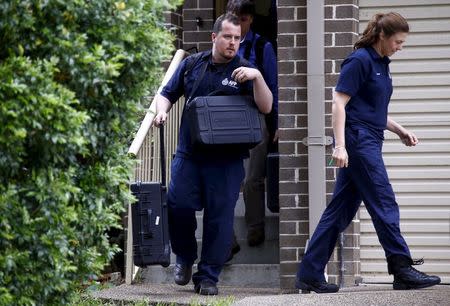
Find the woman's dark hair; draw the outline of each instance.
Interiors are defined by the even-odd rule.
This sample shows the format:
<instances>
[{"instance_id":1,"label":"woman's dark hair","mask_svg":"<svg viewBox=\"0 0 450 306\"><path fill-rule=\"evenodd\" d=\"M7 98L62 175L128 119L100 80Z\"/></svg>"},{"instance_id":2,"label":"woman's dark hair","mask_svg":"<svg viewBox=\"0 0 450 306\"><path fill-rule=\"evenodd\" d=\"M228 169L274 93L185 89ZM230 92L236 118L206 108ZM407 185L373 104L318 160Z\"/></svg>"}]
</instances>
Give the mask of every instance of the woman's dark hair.
<instances>
[{"instance_id":1,"label":"woman's dark hair","mask_svg":"<svg viewBox=\"0 0 450 306\"><path fill-rule=\"evenodd\" d=\"M222 25L225 20L230 22L235 25L240 25L240 21L238 17L234 14L229 12L224 14L223 14L217 18L213 26L213 32L217 34L222 30Z\"/></svg>"},{"instance_id":2,"label":"woman's dark hair","mask_svg":"<svg viewBox=\"0 0 450 306\"><path fill-rule=\"evenodd\" d=\"M364 48L372 45L378 41L382 32L388 38L397 33L409 33L409 26L405 18L399 14L394 12L390 12L385 14L381 13L375 14L369 22L361 37L354 45L354 49Z\"/></svg>"},{"instance_id":3,"label":"woman's dark hair","mask_svg":"<svg viewBox=\"0 0 450 306\"><path fill-rule=\"evenodd\" d=\"M238 16L247 15L255 16L255 6L254 1L250 0L229 0L226 9L227 12L231 12Z\"/></svg>"}]
</instances>

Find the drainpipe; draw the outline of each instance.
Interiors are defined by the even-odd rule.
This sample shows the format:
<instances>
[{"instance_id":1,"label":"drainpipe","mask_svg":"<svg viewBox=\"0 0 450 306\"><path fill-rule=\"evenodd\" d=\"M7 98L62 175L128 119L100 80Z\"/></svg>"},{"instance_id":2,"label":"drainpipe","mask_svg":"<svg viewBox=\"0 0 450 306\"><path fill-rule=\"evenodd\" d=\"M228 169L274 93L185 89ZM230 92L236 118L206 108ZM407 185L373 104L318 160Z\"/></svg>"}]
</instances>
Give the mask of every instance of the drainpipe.
<instances>
[{"instance_id":1,"label":"drainpipe","mask_svg":"<svg viewBox=\"0 0 450 306\"><path fill-rule=\"evenodd\" d=\"M324 91L325 87L324 62L324 0L307 0L307 84L308 106L308 137L302 141L308 148L309 215L309 232L311 237L326 206L326 187L325 156L325 146L332 143L332 137L325 137L325 96Z\"/></svg>"}]
</instances>

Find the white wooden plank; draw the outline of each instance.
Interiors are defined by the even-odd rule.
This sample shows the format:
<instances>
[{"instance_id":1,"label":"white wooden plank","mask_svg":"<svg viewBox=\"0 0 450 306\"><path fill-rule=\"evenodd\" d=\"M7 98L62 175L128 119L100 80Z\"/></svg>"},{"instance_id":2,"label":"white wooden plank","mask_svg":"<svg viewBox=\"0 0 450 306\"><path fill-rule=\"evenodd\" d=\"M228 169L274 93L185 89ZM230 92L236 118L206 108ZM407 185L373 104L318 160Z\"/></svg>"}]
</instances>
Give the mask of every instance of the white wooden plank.
<instances>
[{"instance_id":1,"label":"white wooden plank","mask_svg":"<svg viewBox=\"0 0 450 306\"><path fill-rule=\"evenodd\" d=\"M421 209L417 208L413 209L401 208L400 211L400 218L406 220L433 220L441 222L450 222L450 207L446 209L442 209L430 210L425 206ZM366 209L360 209L360 220L369 220L370 216ZM450 236L445 237L440 237L447 239L447 242L450 243Z\"/></svg>"},{"instance_id":2,"label":"white wooden plank","mask_svg":"<svg viewBox=\"0 0 450 306\"><path fill-rule=\"evenodd\" d=\"M397 114L392 112L389 113L392 118L399 123L403 125L414 126L423 126L431 128L435 126L446 126L450 121L450 112L446 113L442 112L438 113L421 113L416 111L411 110L410 112L398 113Z\"/></svg>"},{"instance_id":3,"label":"white wooden plank","mask_svg":"<svg viewBox=\"0 0 450 306\"><path fill-rule=\"evenodd\" d=\"M413 112L415 113L420 112L424 116L431 116L429 115L436 112L439 113L450 113L450 100L418 100L414 101L408 100L396 100L391 102L389 106L389 113L392 117L396 113L406 113Z\"/></svg>"},{"instance_id":4,"label":"white wooden plank","mask_svg":"<svg viewBox=\"0 0 450 306\"><path fill-rule=\"evenodd\" d=\"M424 264L420 266L419 270L426 273L442 274L446 274L450 273L450 263L433 263L425 262ZM384 262L368 262L363 265L361 265L361 270L364 271L362 270L369 272L386 272L387 274L387 264Z\"/></svg>"},{"instance_id":5,"label":"white wooden plank","mask_svg":"<svg viewBox=\"0 0 450 306\"><path fill-rule=\"evenodd\" d=\"M400 6L394 7L389 8L389 11L393 10L397 12L403 16L408 20L413 19L418 19L441 18L446 18L450 17L450 5L446 4L447 5L441 5L421 7ZM373 15L380 12L380 7L371 8L363 9L360 13L360 21L367 21L371 19Z\"/></svg>"},{"instance_id":6,"label":"white wooden plank","mask_svg":"<svg viewBox=\"0 0 450 306\"><path fill-rule=\"evenodd\" d=\"M444 140L449 138L450 132L450 127L437 128L433 127L420 127L416 126L413 128L411 128L419 139L436 139L440 141ZM384 133L385 139L394 139L400 141L397 135L391 132L387 131ZM414 149L415 148L410 148L413 153Z\"/></svg>"},{"instance_id":7,"label":"white wooden plank","mask_svg":"<svg viewBox=\"0 0 450 306\"><path fill-rule=\"evenodd\" d=\"M415 153L433 153L446 152L450 154L450 141L446 142L440 143L434 142L436 143L429 143L425 144L421 142L413 148ZM383 152L388 153L393 153L397 152L401 153L406 152L411 152L411 148L404 145L401 143L397 142L395 143L385 143L383 147ZM415 178L415 176L411 176L411 178Z\"/></svg>"},{"instance_id":8,"label":"white wooden plank","mask_svg":"<svg viewBox=\"0 0 450 306\"><path fill-rule=\"evenodd\" d=\"M450 31L450 19L447 18L443 19L437 19L419 20L421 19L415 20L407 20L410 27L410 32L422 33L427 32L446 32ZM363 32L367 25L368 20L366 20L359 23L359 33Z\"/></svg>"},{"instance_id":9,"label":"white wooden plank","mask_svg":"<svg viewBox=\"0 0 450 306\"><path fill-rule=\"evenodd\" d=\"M425 6L443 4L449 4L449 0L393 0L379 0L375 1L371 0L359 0L359 6L362 11L368 8L375 7L380 9L392 7L407 6Z\"/></svg>"},{"instance_id":10,"label":"white wooden plank","mask_svg":"<svg viewBox=\"0 0 450 306\"><path fill-rule=\"evenodd\" d=\"M391 181L395 181L397 179L429 179L440 180L445 179L450 180L450 167L443 167L438 169L431 167L411 169L407 169L400 167L393 167L388 170L389 177Z\"/></svg>"},{"instance_id":11,"label":"white wooden plank","mask_svg":"<svg viewBox=\"0 0 450 306\"><path fill-rule=\"evenodd\" d=\"M416 156L393 156L385 155L384 158L385 165L389 166L394 165L405 165L410 166L408 165L425 166L442 166L440 165L446 166L450 164L450 156L422 156L424 155ZM437 153L432 155L438 155Z\"/></svg>"},{"instance_id":12,"label":"white wooden plank","mask_svg":"<svg viewBox=\"0 0 450 306\"><path fill-rule=\"evenodd\" d=\"M438 222L434 220L430 221L417 222L413 222L408 220L400 222L401 230L402 232L415 233L445 233L450 234L450 221L446 222ZM364 232L370 233L375 231L374 227L371 220L363 220L360 224L362 234ZM448 255L450 260L450 245L448 249Z\"/></svg>"},{"instance_id":13,"label":"white wooden plank","mask_svg":"<svg viewBox=\"0 0 450 306\"><path fill-rule=\"evenodd\" d=\"M443 193L450 192L450 181L443 181L437 182L432 180L422 181L414 180L416 181L407 181L403 180L401 181L391 180L391 184L395 192L421 192L428 193L426 192L437 193ZM450 210L448 215L450 218Z\"/></svg>"},{"instance_id":14,"label":"white wooden plank","mask_svg":"<svg viewBox=\"0 0 450 306\"><path fill-rule=\"evenodd\" d=\"M450 61L447 59L436 59L432 60L428 59L412 59L408 60L400 60L392 61L390 65L390 69L394 81L398 74L396 73L412 73L421 72L425 73L430 72L446 72L450 71Z\"/></svg>"},{"instance_id":15,"label":"white wooden plank","mask_svg":"<svg viewBox=\"0 0 450 306\"><path fill-rule=\"evenodd\" d=\"M439 248L441 249L436 248L432 249L426 248L427 249L421 248L410 248L411 255L415 258L423 258L427 262L431 261L434 259L441 259L450 260L450 247L446 248ZM385 255L384 251L381 247L377 248L371 247L361 246L361 254L360 252L361 259L370 259L381 260L385 259Z\"/></svg>"},{"instance_id":16,"label":"white wooden plank","mask_svg":"<svg viewBox=\"0 0 450 306\"><path fill-rule=\"evenodd\" d=\"M418 246L425 246L430 248L439 247L444 247L450 244L450 237L430 237L426 236L422 237L410 237L403 233L403 236L410 247L417 245ZM380 244L377 236L370 236L368 237L362 234L360 240L362 245L371 245L375 246Z\"/></svg>"},{"instance_id":17,"label":"white wooden plank","mask_svg":"<svg viewBox=\"0 0 450 306\"><path fill-rule=\"evenodd\" d=\"M422 33L410 32L407 37L404 46L406 48L410 46L431 46L448 45L450 41L450 32L430 32Z\"/></svg>"},{"instance_id":18,"label":"white wooden plank","mask_svg":"<svg viewBox=\"0 0 450 306\"><path fill-rule=\"evenodd\" d=\"M426 86L430 85L434 86L445 85L445 86L450 84L450 72L448 73L412 73L393 76L392 80L394 86Z\"/></svg>"},{"instance_id":19,"label":"white wooden plank","mask_svg":"<svg viewBox=\"0 0 450 306\"><path fill-rule=\"evenodd\" d=\"M450 90L449 86L430 86L426 87L420 86L413 87L398 87L394 88L393 94L391 100L402 99L400 100L412 99L410 100L439 99L450 99Z\"/></svg>"},{"instance_id":20,"label":"white wooden plank","mask_svg":"<svg viewBox=\"0 0 450 306\"><path fill-rule=\"evenodd\" d=\"M439 207L443 209L450 205L450 194L428 194L412 193L410 194L404 193L400 194L396 194L396 201L400 206L402 210L404 206L410 206L412 207L417 206L424 207L428 207L432 208Z\"/></svg>"},{"instance_id":21,"label":"white wooden plank","mask_svg":"<svg viewBox=\"0 0 450 306\"><path fill-rule=\"evenodd\" d=\"M396 53L391 57L392 61L399 60L423 59L427 60L438 59L446 59L450 58L450 46L442 46L428 47L424 46L416 47L405 47L403 50Z\"/></svg>"}]
</instances>

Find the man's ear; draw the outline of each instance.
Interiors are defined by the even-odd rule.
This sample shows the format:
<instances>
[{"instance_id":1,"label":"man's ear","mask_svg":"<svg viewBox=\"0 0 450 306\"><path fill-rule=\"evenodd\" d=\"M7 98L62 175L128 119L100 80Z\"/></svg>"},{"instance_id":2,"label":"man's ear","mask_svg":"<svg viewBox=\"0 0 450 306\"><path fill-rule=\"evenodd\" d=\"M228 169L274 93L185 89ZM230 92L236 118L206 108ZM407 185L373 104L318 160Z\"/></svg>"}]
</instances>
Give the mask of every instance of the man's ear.
<instances>
[{"instance_id":1,"label":"man's ear","mask_svg":"<svg viewBox=\"0 0 450 306\"><path fill-rule=\"evenodd\" d=\"M217 37L216 33L213 32L211 35L212 42L215 43L216 35Z\"/></svg>"}]
</instances>

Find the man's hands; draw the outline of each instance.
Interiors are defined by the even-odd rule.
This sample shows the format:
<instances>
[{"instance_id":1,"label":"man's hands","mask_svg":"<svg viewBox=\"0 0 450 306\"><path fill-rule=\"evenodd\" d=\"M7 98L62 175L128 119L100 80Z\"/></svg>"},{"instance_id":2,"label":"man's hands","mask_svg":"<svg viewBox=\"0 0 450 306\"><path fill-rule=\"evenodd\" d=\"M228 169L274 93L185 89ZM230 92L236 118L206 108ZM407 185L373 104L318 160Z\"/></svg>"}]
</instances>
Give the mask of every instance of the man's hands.
<instances>
[{"instance_id":1,"label":"man's hands","mask_svg":"<svg viewBox=\"0 0 450 306\"><path fill-rule=\"evenodd\" d=\"M246 82L244 81L254 80L258 78L258 77L262 78L262 76L259 70L254 68L245 67L241 66L241 67L235 69L232 74L231 76L236 82L241 83Z\"/></svg>"},{"instance_id":2,"label":"man's hands","mask_svg":"<svg viewBox=\"0 0 450 306\"><path fill-rule=\"evenodd\" d=\"M167 113L163 111L161 111L155 116L154 121L154 125L158 127L165 124L167 119Z\"/></svg>"}]
</instances>

